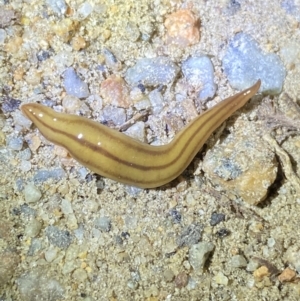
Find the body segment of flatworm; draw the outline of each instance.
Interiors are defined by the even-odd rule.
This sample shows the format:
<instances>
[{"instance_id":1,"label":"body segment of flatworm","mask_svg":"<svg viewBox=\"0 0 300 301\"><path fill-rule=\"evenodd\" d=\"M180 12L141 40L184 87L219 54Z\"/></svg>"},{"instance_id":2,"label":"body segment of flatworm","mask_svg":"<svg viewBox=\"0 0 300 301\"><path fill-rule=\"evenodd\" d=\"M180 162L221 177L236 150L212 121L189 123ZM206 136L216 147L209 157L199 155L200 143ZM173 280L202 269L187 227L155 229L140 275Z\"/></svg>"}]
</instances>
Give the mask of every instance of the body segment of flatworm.
<instances>
[{"instance_id":1,"label":"body segment of flatworm","mask_svg":"<svg viewBox=\"0 0 300 301\"><path fill-rule=\"evenodd\" d=\"M119 182L143 188L152 188L164 185L177 177L184 171L212 133L217 128L229 117L246 103L258 90L260 86L260 80L255 85L237 94L222 101L196 118L181 130L170 143L162 146L152 146L138 141L124 134L86 118L57 112L43 105L32 103L22 105L21 110L37 127L44 136L50 141L66 148L76 160L96 173Z\"/></svg>"}]
</instances>

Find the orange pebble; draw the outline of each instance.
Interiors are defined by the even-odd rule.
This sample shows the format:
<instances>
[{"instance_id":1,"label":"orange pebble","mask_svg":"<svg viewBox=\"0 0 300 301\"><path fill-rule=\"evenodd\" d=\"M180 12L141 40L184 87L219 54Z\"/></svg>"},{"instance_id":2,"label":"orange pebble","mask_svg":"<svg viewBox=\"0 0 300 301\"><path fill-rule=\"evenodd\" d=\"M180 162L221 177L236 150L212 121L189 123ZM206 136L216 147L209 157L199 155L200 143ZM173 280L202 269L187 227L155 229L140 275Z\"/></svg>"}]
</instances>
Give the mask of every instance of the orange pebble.
<instances>
[{"instance_id":1,"label":"orange pebble","mask_svg":"<svg viewBox=\"0 0 300 301\"><path fill-rule=\"evenodd\" d=\"M296 272L293 270L289 268L285 268L287 269L284 269L282 273L278 276L278 280L281 282L289 282L293 280L296 276Z\"/></svg>"},{"instance_id":2,"label":"orange pebble","mask_svg":"<svg viewBox=\"0 0 300 301\"><path fill-rule=\"evenodd\" d=\"M189 45L195 44L199 42L200 36L199 24L199 20L190 10L182 9L167 16L166 20L165 20L164 24L167 30L166 42L170 44L176 44L179 46L185 47Z\"/></svg>"},{"instance_id":3,"label":"orange pebble","mask_svg":"<svg viewBox=\"0 0 300 301\"><path fill-rule=\"evenodd\" d=\"M118 107L127 108L130 106L129 97L129 92L125 82L120 76L113 75L104 80L101 84L101 95L106 103L109 104L113 105Z\"/></svg>"}]
</instances>

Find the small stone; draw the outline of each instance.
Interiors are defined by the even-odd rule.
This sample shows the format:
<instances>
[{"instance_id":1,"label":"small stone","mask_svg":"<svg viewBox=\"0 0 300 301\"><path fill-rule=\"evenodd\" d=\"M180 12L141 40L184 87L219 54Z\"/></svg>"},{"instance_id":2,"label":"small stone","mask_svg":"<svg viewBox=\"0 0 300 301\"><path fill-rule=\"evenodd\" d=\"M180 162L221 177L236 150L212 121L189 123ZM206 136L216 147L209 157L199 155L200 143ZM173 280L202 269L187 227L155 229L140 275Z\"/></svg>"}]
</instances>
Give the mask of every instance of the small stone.
<instances>
[{"instance_id":1,"label":"small stone","mask_svg":"<svg viewBox=\"0 0 300 301\"><path fill-rule=\"evenodd\" d=\"M87 44L84 38L80 36L75 36L77 37L72 38L71 42L72 48L76 51L78 51L85 48L87 45Z\"/></svg>"},{"instance_id":2,"label":"small stone","mask_svg":"<svg viewBox=\"0 0 300 301\"><path fill-rule=\"evenodd\" d=\"M57 249L52 247L49 248L49 249L45 251L44 256L45 256L45 260L48 262L52 262L57 256Z\"/></svg>"},{"instance_id":3,"label":"small stone","mask_svg":"<svg viewBox=\"0 0 300 301\"><path fill-rule=\"evenodd\" d=\"M179 71L179 69L168 57L160 56L162 57L150 58L143 58L137 61L136 66L132 67L127 70L125 79L129 84L133 85L137 85L141 83L147 86L167 85L167 84L172 82L175 78Z\"/></svg>"},{"instance_id":4,"label":"small stone","mask_svg":"<svg viewBox=\"0 0 300 301\"><path fill-rule=\"evenodd\" d=\"M5 9L5 7L2 3L0 13L0 28L4 28L8 26L13 24L12 20L16 19L15 11L12 9Z\"/></svg>"},{"instance_id":5,"label":"small stone","mask_svg":"<svg viewBox=\"0 0 300 301\"><path fill-rule=\"evenodd\" d=\"M218 284L221 285L227 286L228 284L228 277L225 276L222 272L218 272L213 278L213 281Z\"/></svg>"},{"instance_id":6,"label":"small stone","mask_svg":"<svg viewBox=\"0 0 300 301\"><path fill-rule=\"evenodd\" d=\"M133 138L142 142L146 142L145 129L145 123L141 121L139 121L137 122L126 130L124 133L129 136Z\"/></svg>"},{"instance_id":7,"label":"small stone","mask_svg":"<svg viewBox=\"0 0 300 301\"><path fill-rule=\"evenodd\" d=\"M291 264L295 268L298 273L300 273L300 250L298 246L296 245L291 245L286 251L284 255L284 259L286 262Z\"/></svg>"},{"instance_id":8,"label":"small stone","mask_svg":"<svg viewBox=\"0 0 300 301\"><path fill-rule=\"evenodd\" d=\"M72 241L72 237L69 232L70 231L61 230L55 226L48 226L45 231L46 235L48 238L50 243L62 249L66 249L70 245Z\"/></svg>"},{"instance_id":9,"label":"small stone","mask_svg":"<svg viewBox=\"0 0 300 301\"><path fill-rule=\"evenodd\" d=\"M196 91L199 91L198 95L198 99L203 102L210 98L214 97L216 90L216 85L214 82L214 69L211 61L209 57L205 56L200 56L198 57L191 57L182 63L182 71L186 80L186 82L194 87Z\"/></svg>"},{"instance_id":10,"label":"small stone","mask_svg":"<svg viewBox=\"0 0 300 301\"><path fill-rule=\"evenodd\" d=\"M74 271L72 277L73 275L73 278L79 282L84 282L87 278L87 274L85 270L81 268L79 268Z\"/></svg>"},{"instance_id":11,"label":"small stone","mask_svg":"<svg viewBox=\"0 0 300 301\"><path fill-rule=\"evenodd\" d=\"M29 255L27 256L33 256L38 254L40 250L42 250L43 247L42 242L40 239L36 238L32 238L31 241L31 243L27 254Z\"/></svg>"},{"instance_id":12,"label":"small stone","mask_svg":"<svg viewBox=\"0 0 300 301\"><path fill-rule=\"evenodd\" d=\"M62 213L66 215L74 213L73 212L73 210L71 202L65 199L63 199L61 203L61 207Z\"/></svg>"},{"instance_id":13,"label":"small stone","mask_svg":"<svg viewBox=\"0 0 300 301\"><path fill-rule=\"evenodd\" d=\"M194 245L200 241L203 229L204 228L200 225L196 224L191 224L183 230L181 235L180 236L177 240L177 243L179 247L187 246L191 246Z\"/></svg>"},{"instance_id":14,"label":"small stone","mask_svg":"<svg viewBox=\"0 0 300 301\"><path fill-rule=\"evenodd\" d=\"M4 251L0 252L0 263L1 261L0 268L0 287L5 284L9 282L10 282L11 278L14 274L20 261L20 256L15 252L11 250L6 250L8 251Z\"/></svg>"},{"instance_id":15,"label":"small stone","mask_svg":"<svg viewBox=\"0 0 300 301\"><path fill-rule=\"evenodd\" d=\"M46 0L45 3L51 8L53 12L57 13L59 15L64 15L66 13L67 9L67 5L64 0Z\"/></svg>"},{"instance_id":16,"label":"small stone","mask_svg":"<svg viewBox=\"0 0 300 301\"><path fill-rule=\"evenodd\" d=\"M252 37L242 32L236 34L230 43L226 53L222 61L223 65L224 71L228 78L231 86L239 90L245 89L251 86L259 79L261 79L261 86L259 90L262 93L275 95L281 92L286 73L284 66L279 57L275 53L268 54L264 54Z\"/></svg>"},{"instance_id":17,"label":"small stone","mask_svg":"<svg viewBox=\"0 0 300 301\"><path fill-rule=\"evenodd\" d=\"M21 103L21 101L17 99L6 96L3 97L3 101L1 105L1 106L3 113L13 112L18 109Z\"/></svg>"},{"instance_id":18,"label":"small stone","mask_svg":"<svg viewBox=\"0 0 300 301\"><path fill-rule=\"evenodd\" d=\"M42 223L39 221L35 219L31 219L27 225L26 225L24 233L27 236L32 238L37 236L39 234L42 227Z\"/></svg>"},{"instance_id":19,"label":"small stone","mask_svg":"<svg viewBox=\"0 0 300 301\"><path fill-rule=\"evenodd\" d=\"M103 231L108 232L110 231L111 227L111 221L109 217L103 216L104 217L97 218L95 221L95 227Z\"/></svg>"},{"instance_id":20,"label":"small stone","mask_svg":"<svg viewBox=\"0 0 300 301\"><path fill-rule=\"evenodd\" d=\"M13 150L20 151L22 149L23 145L23 139L20 137L11 137L13 138L8 138L7 141L7 147Z\"/></svg>"},{"instance_id":21,"label":"small stone","mask_svg":"<svg viewBox=\"0 0 300 301\"><path fill-rule=\"evenodd\" d=\"M29 161L23 160L20 162L20 170L23 172L27 172L31 170L31 163Z\"/></svg>"},{"instance_id":22,"label":"small stone","mask_svg":"<svg viewBox=\"0 0 300 301\"><path fill-rule=\"evenodd\" d=\"M270 275L270 273L267 267L265 266L261 266L260 268L256 269L253 273L254 278L256 278L256 280L260 281L265 277Z\"/></svg>"},{"instance_id":23,"label":"small stone","mask_svg":"<svg viewBox=\"0 0 300 301\"><path fill-rule=\"evenodd\" d=\"M244 256L240 255L236 255L232 257L230 261L230 265L235 268L243 268L247 266L247 262Z\"/></svg>"},{"instance_id":24,"label":"small stone","mask_svg":"<svg viewBox=\"0 0 300 301\"><path fill-rule=\"evenodd\" d=\"M174 272L170 269L168 269L164 271L163 274L164 278L166 282L171 282L174 278L175 277Z\"/></svg>"},{"instance_id":25,"label":"small stone","mask_svg":"<svg viewBox=\"0 0 300 301\"><path fill-rule=\"evenodd\" d=\"M109 104L117 107L128 108L130 105L129 95L129 91L124 80L119 76L115 75L112 75L109 77L101 83L101 96L102 96L105 103L105 104Z\"/></svg>"},{"instance_id":26,"label":"small stone","mask_svg":"<svg viewBox=\"0 0 300 301\"><path fill-rule=\"evenodd\" d=\"M108 48L104 48L103 50L104 60L105 58L105 63L107 66L109 68L113 70L119 70L121 68L121 64L119 60L116 57Z\"/></svg>"},{"instance_id":27,"label":"small stone","mask_svg":"<svg viewBox=\"0 0 300 301\"><path fill-rule=\"evenodd\" d=\"M152 107L152 111L154 115L158 115L163 109L164 106L163 101L163 97L159 89L156 89L152 91L148 94L149 101L150 100Z\"/></svg>"},{"instance_id":28,"label":"small stone","mask_svg":"<svg viewBox=\"0 0 300 301\"><path fill-rule=\"evenodd\" d=\"M211 216L210 223L211 226L214 226L225 220L225 214L214 212L213 212Z\"/></svg>"},{"instance_id":29,"label":"small stone","mask_svg":"<svg viewBox=\"0 0 300 301\"><path fill-rule=\"evenodd\" d=\"M296 272L293 270L289 268L285 268L287 269L284 269L282 273L278 276L278 280L282 283L285 282L289 282L293 280L296 276Z\"/></svg>"},{"instance_id":30,"label":"small stone","mask_svg":"<svg viewBox=\"0 0 300 301\"><path fill-rule=\"evenodd\" d=\"M80 78L72 67L69 67L64 73L64 87L66 91L69 95L74 96L80 98L85 98L89 96L89 92L88 85L83 81Z\"/></svg>"},{"instance_id":31,"label":"small stone","mask_svg":"<svg viewBox=\"0 0 300 301\"><path fill-rule=\"evenodd\" d=\"M129 41L135 42L139 39L140 35L140 32L138 27L134 22L128 21L128 22L125 28L126 35Z\"/></svg>"},{"instance_id":32,"label":"small stone","mask_svg":"<svg viewBox=\"0 0 300 301\"><path fill-rule=\"evenodd\" d=\"M239 196L246 202L250 204L255 205L264 200L268 194L268 190L275 180L277 175L277 162L274 153L269 153L267 144L259 138L242 133L238 133L227 136L227 138L206 153L204 159L202 168L206 175L212 182L221 187L226 191ZM242 128L244 124L240 124L239 127ZM247 131L245 126L244 132Z\"/></svg>"},{"instance_id":33,"label":"small stone","mask_svg":"<svg viewBox=\"0 0 300 301\"><path fill-rule=\"evenodd\" d=\"M93 11L93 7L89 2L85 2L83 3L82 3L78 9L77 13L78 13L80 20L84 20L85 19L89 16L90 16Z\"/></svg>"},{"instance_id":34,"label":"small stone","mask_svg":"<svg viewBox=\"0 0 300 301\"><path fill-rule=\"evenodd\" d=\"M116 125L121 125L125 123L126 121L126 113L124 109L122 108L116 108L111 106L107 106L103 109L102 113L104 114L101 117L101 122L105 123L109 121L111 121Z\"/></svg>"},{"instance_id":35,"label":"small stone","mask_svg":"<svg viewBox=\"0 0 300 301\"><path fill-rule=\"evenodd\" d=\"M174 283L175 281L175 286L180 289L186 286L188 282L189 277L188 276L185 272L180 272L175 278Z\"/></svg>"},{"instance_id":36,"label":"small stone","mask_svg":"<svg viewBox=\"0 0 300 301\"><path fill-rule=\"evenodd\" d=\"M34 203L40 200L40 199L42 195L40 191L33 183L30 183L26 185L24 189L24 193L25 201L28 203Z\"/></svg>"},{"instance_id":37,"label":"small stone","mask_svg":"<svg viewBox=\"0 0 300 301\"><path fill-rule=\"evenodd\" d=\"M207 242L201 242L199 243L191 246L189 250L189 262L193 268L196 272L202 272L204 265L210 254L214 249L215 247L213 243Z\"/></svg>"},{"instance_id":38,"label":"small stone","mask_svg":"<svg viewBox=\"0 0 300 301\"><path fill-rule=\"evenodd\" d=\"M40 182L44 182L48 180L48 179L52 179L58 181L65 177L66 175L65 171L63 169L59 168L51 170L41 170L36 173L33 178L34 182L36 183Z\"/></svg>"},{"instance_id":39,"label":"small stone","mask_svg":"<svg viewBox=\"0 0 300 301\"><path fill-rule=\"evenodd\" d=\"M166 28L167 32L165 40L169 44L175 44L181 47L184 47L198 43L200 38L200 32L199 28L200 23L198 18L194 16L194 14L190 10L182 9L167 16L164 24Z\"/></svg>"}]
</instances>

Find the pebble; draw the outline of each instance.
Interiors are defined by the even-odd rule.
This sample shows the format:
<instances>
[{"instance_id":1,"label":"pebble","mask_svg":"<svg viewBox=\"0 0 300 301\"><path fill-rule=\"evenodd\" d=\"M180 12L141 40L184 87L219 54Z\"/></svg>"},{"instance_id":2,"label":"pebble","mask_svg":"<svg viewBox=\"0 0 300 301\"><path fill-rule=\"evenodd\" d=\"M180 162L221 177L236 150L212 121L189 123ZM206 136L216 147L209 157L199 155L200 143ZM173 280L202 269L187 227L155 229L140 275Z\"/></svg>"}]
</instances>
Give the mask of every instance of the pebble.
<instances>
[{"instance_id":1,"label":"pebble","mask_svg":"<svg viewBox=\"0 0 300 301\"><path fill-rule=\"evenodd\" d=\"M209 57L205 56L201 56L197 57L191 57L186 60L182 63L182 71L185 78L188 84L192 85L197 92L200 88L201 89L198 94L198 99L201 101L205 101L210 98L214 97L216 90L216 85L214 82L214 69L211 61Z\"/></svg>"},{"instance_id":2,"label":"pebble","mask_svg":"<svg viewBox=\"0 0 300 301\"><path fill-rule=\"evenodd\" d=\"M127 39L131 41L132 42L136 42L139 38L141 34L138 27L134 22L130 21L128 21L126 26L125 29Z\"/></svg>"},{"instance_id":3,"label":"pebble","mask_svg":"<svg viewBox=\"0 0 300 301\"><path fill-rule=\"evenodd\" d=\"M22 301L36 301L40 300L55 301L59 300L63 298L64 290L60 283L56 279L47 277L44 270L36 270L28 272L19 277L16 281L20 295Z\"/></svg>"},{"instance_id":4,"label":"pebble","mask_svg":"<svg viewBox=\"0 0 300 301\"><path fill-rule=\"evenodd\" d=\"M56 168L58 169L48 170L41 170L36 173L33 178L33 179L35 183L44 182L48 180L48 179L52 179L58 181L67 176L64 170L60 168Z\"/></svg>"},{"instance_id":5,"label":"pebble","mask_svg":"<svg viewBox=\"0 0 300 301\"><path fill-rule=\"evenodd\" d=\"M139 121L137 122L126 130L124 133L129 136L133 138L142 142L146 142L145 129L145 123L141 121Z\"/></svg>"},{"instance_id":6,"label":"pebble","mask_svg":"<svg viewBox=\"0 0 300 301\"><path fill-rule=\"evenodd\" d=\"M269 276L270 276L270 274L269 270L266 266L262 266L260 267L253 272L253 275L256 280L261 281L264 277Z\"/></svg>"},{"instance_id":7,"label":"pebble","mask_svg":"<svg viewBox=\"0 0 300 301\"><path fill-rule=\"evenodd\" d=\"M300 273L300 250L298 246L296 245L291 245L286 251L284 255L284 260L288 263L289 263L295 268L298 273Z\"/></svg>"},{"instance_id":8,"label":"pebble","mask_svg":"<svg viewBox=\"0 0 300 301\"><path fill-rule=\"evenodd\" d=\"M268 146L260 139L254 136L252 137L243 133L232 134L205 154L202 168L208 178L216 185L218 185L228 193L231 193L240 197L246 202L250 204L255 205L264 200L268 193L268 190L275 180L277 175L277 162L274 153L268 151ZM243 123L240 123L238 128L243 128Z\"/></svg>"},{"instance_id":9,"label":"pebble","mask_svg":"<svg viewBox=\"0 0 300 301\"><path fill-rule=\"evenodd\" d=\"M89 2L85 2L83 3L79 6L79 7L77 12L80 19L80 20L84 20L85 19L89 16L90 16L93 11L93 7Z\"/></svg>"},{"instance_id":10,"label":"pebble","mask_svg":"<svg viewBox=\"0 0 300 301\"><path fill-rule=\"evenodd\" d=\"M20 137L12 137L7 139L7 146L8 148L16 151L20 151L22 149L23 145L23 139Z\"/></svg>"},{"instance_id":11,"label":"pebble","mask_svg":"<svg viewBox=\"0 0 300 301\"><path fill-rule=\"evenodd\" d=\"M174 279L175 275L173 271L170 269L168 269L163 272L164 279L166 282L170 282Z\"/></svg>"},{"instance_id":12,"label":"pebble","mask_svg":"<svg viewBox=\"0 0 300 301\"><path fill-rule=\"evenodd\" d=\"M24 116L20 111L15 111L13 114L14 124L17 125L18 125L27 129L29 129L32 123L29 119Z\"/></svg>"},{"instance_id":13,"label":"pebble","mask_svg":"<svg viewBox=\"0 0 300 301\"><path fill-rule=\"evenodd\" d=\"M177 245L180 247L187 246L191 246L196 244L200 241L203 229L204 228L200 225L198 224L191 224L185 228L180 236L177 240Z\"/></svg>"},{"instance_id":14,"label":"pebble","mask_svg":"<svg viewBox=\"0 0 300 301\"><path fill-rule=\"evenodd\" d=\"M84 282L87 278L87 273L84 269L80 268L79 268L74 271L72 277L73 275L73 278L79 282Z\"/></svg>"},{"instance_id":15,"label":"pebble","mask_svg":"<svg viewBox=\"0 0 300 301\"><path fill-rule=\"evenodd\" d=\"M213 212L211 216L210 223L211 226L214 226L225 220L225 214L214 212Z\"/></svg>"},{"instance_id":16,"label":"pebble","mask_svg":"<svg viewBox=\"0 0 300 301\"><path fill-rule=\"evenodd\" d=\"M20 170L23 172L27 172L31 170L31 162L26 160L21 160L20 165Z\"/></svg>"},{"instance_id":17,"label":"pebble","mask_svg":"<svg viewBox=\"0 0 300 301\"><path fill-rule=\"evenodd\" d=\"M86 83L80 78L72 67L68 67L64 73L64 80L63 84L67 94L80 98L85 98L89 96L89 91L87 83Z\"/></svg>"},{"instance_id":18,"label":"pebble","mask_svg":"<svg viewBox=\"0 0 300 301\"><path fill-rule=\"evenodd\" d=\"M17 99L16 99L6 96L7 97L3 97L3 101L1 105L1 106L3 113L6 113L13 112L18 109L21 103L21 101Z\"/></svg>"},{"instance_id":19,"label":"pebble","mask_svg":"<svg viewBox=\"0 0 300 301\"><path fill-rule=\"evenodd\" d=\"M209 242L200 242L200 243L192 245L189 250L189 262L195 271L199 271L202 272L204 265L210 254L214 249L215 247L213 243Z\"/></svg>"},{"instance_id":20,"label":"pebble","mask_svg":"<svg viewBox=\"0 0 300 301\"><path fill-rule=\"evenodd\" d=\"M48 238L50 243L62 249L66 249L70 245L72 241L72 237L69 231L63 230L61 230L55 226L48 226L45 231L46 235Z\"/></svg>"},{"instance_id":21,"label":"pebble","mask_svg":"<svg viewBox=\"0 0 300 301\"><path fill-rule=\"evenodd\" d=\"M62 106L63 106L67 113L74 113L81 107L81 103L80 99L74 96L68 95L67 95L63 98L62 102Z\"/></svg>"},{"instance_id":22,"label":"pebble","mask_svg":"<svg viewBox=\"0 0 300 301\"><path fill-rule=\"evenodd\" d=\"M31 159L31 150L28 148L25 149L18 154L18 157L23 160L27 160Z\"/></svg>"},{"instance_id":23,"label":"pebble","mask_svg":"<svg viewBox=\"0 0 300 301\"><path fill-rule=\"evenodd\" d=\"M83 37L79 36L76 36L72 38L71 43L72 48L76 51L78 51L85 48L87 45L86 41Z\"/></svg>"},{"instance_id":24,"label":"pebble","mask_svg":"<svg viewBox=\"0 0 300 301\"><path fill-rule=\"evenodd\" d=\"M149 58L145 58L139 59L135 65L127 70L125 78L127 82L131 85L137 85L141 83L147 86L165 85L172 82L175 78L179 71L179 69L168 57L160 56L162 57Z\"/></svg>"},{"instance_id":25,"label":"pebble","mask_svg":"<svg viewBox=\"0 0 300 301\"><path fill-rule=\"evenodd\" d=\"M24 193L25 201L28 203L33 203L38 202L41 198L42 197L42 193L40 191L33 183L28 183L24 188Z\"/></svg>"},{"instance_id":26,"label":"pebble","mask_svg":"<svg viewBox=\"0 0 300 301\"><path fill-rule=\"evenodd\" d=\"M224 71L228 78L230 85L236 89L241 90L245 89L251 86L260 78L262 82L260 92L273 95L277 94L281 92L286 73L284 66L279 57L275 53L266 54L260 49L257 42L249 35L241 32L235 35L235 36L230 42L226 53L222 61Z\"/></svg>"},{"instance_id":27,"label":"pebble","mask_svg":"<svg viewBox=\"0 0 300 301\"><path fill-rule=\"evenodd\" d=\"M105 122L111 121L116 125L123 125L126 121L126 113L124 109L122 108L116 108L111 106L107 106L103 109L102 114L100 117L102 123L107 123Z\"/></svg>"},{"instance_id":28,"label":"pebble","mask_svg":"<svg viewBox=\"0 0 300 301\"><path fill-rule=\"evenodd\" d=\"M25 228L24 233L27 237L31 237L31 238L35 237L39 234L42 227L42 223L36 219L33 219L29 221Z\"/></svg>"},{"instance_id":29,"label":"pebble","mask_svg":"<svg viewBox=\"0 0 300 301\"><path fill-rule=\"evenodd\" d=\"M221 285L227 286L229 281L228 279L229 278L225 276L222 272L218 272L213 278L213 281L218 284Z\"/></svg>"},{"instance_id":30,"label":"pebble","mask_svg":"<svg viewBox=\"0 0 300 301\"><path fill-rule=\"evenodd\" d=\"M45 258L46 261L48 262L52 262L57 256L57 249L52 247L50 247L50 248L46 250L44 254Z\"/></svg>"},{"instance_id":31,"label":"pebble","mask_svg":"<svg viewBox=\"0 0 300 301\"><path fill-rule=\"evenodd\" d=\"M62 213L66 215L74 213L73 212L73 210L71 202L65 199L63 199L61 203L61 209Z\"/></svg>"},{"instance_id":32,"label":"pebble","mask_svg":"<svg viewBox=\"0 0 300 301\"><path fill-rule=\"evenodd\" d=\"M285 282L289 282L293 280L296 276L296 272L288 267L284 269L282 273L278 276L278 280L282 283Z\"/></svg>"},{"instance_id":33,"label":"pebble","mask_svg":"<svg viewBox=\"0 0 300 301\"><path fill-rule=\"evenodd\" d=\"M127 108L130 106L129 91L126 85L126 82L120 76L116 75L111 75L111 76L104 80L101 84L101 95L103 98L105 104L109 104L114 106L123 108Z\"/></svg>"},{"instance_id":34,"label":"pebble","mask_svg":"<svg viewBox=\"0 0 300 301\"><path fill-rule=\"evenodd\" d=\"M0 288L5 284L10 281L11 278L14 274L20 261L20 257L16 252L11 250L6 250L8 251L1 251L0 254L0 263L1 261L0 270Z\"/></svg>"},{"instance_id":35,"label":"pebble","mask_svg":"<svg viewBox=\"0 0 300 301\"><path fill-rule=\"evenodd\" d=\"M67 5L65 1L63 0L46 0L45 2L47 6L51 8L53 12L54 12L59 15L64 15L66 13L67 9Z\"/></svg>"},{"instance_id":36,"label":"pebble","mask_svg":"<svg viewBox=\"0 0 300 301\"><path fill-rule=\"evenodd\" d=\"M110 218L106 216L103 216L99 218L96 218L95 222L95 226L96 228L101 230L105 232L109 232L111 229L111 220Z\"/></svg>"},{"instance_id":37,"label":"pebble","mask_svg":"<svg viewBox=\"0 0 300 301\"><path fill-rule=\"evenodd\" d=\"M243 268L247 266L247 262L244 256L240 255L234 255L231 259L230 261L230 265L235 268Z\"/></svg>"},{"instance_id":38,"label":"pebble","mask_svg":"<svg viewBox=\"0 0 300 301\"><path fill-rule=\"evenodd\" d=\"M164 24L166 28L167 33L165 39L167 44L175 44L181 47L184 47L198 43L200 38L199 20L190 10L182 9L167 16Z\"/></svg>"},{"instance_id":39,"label":"pebble","mask_svg":"<svg viewBox=\"0 0 300 301\"><path fill-rule=\"evenodd\" d=\"M188 284L188 279L189 279L188 275L184 272L180 272L175 278L174 282L176 287L180 289L184 287Z\"/></svg>"},{"instance_id":40,"label":"pebble","mask_svg":"<svg viewBox=\"0 0 300 301\"><path fill-rule=\"evenodd\" d=\"M153 89L148 95L148 97L152 106L152 111L154 115L158 115L162 111L164 107L163 102L163 97L159 89Z\"/></svg>"},{"instance_id":41,"label":"pebble","mask_svg":"<svg viewBox=\"0 0 300 301\"><path fill-rule=\"evenodd\" d=\"M107 67L113 70L120 70L122 66L121 63L111 51L107 48L103 48L103 53L105 61L105 63Z\"/></svg>"},{"instance_id":42,"label":"pebble","mask_svg":"<svg viewBox=\"0 0 300 301\"><path fill-rule=\"evenodd\" d=\"M37 238L33 238L32 237L31 242L27 255L28 253L28 256L33 256L39 252L41 250L42 250L43 245L42 244L41 240Z\"/></svg>"}]
</instances>

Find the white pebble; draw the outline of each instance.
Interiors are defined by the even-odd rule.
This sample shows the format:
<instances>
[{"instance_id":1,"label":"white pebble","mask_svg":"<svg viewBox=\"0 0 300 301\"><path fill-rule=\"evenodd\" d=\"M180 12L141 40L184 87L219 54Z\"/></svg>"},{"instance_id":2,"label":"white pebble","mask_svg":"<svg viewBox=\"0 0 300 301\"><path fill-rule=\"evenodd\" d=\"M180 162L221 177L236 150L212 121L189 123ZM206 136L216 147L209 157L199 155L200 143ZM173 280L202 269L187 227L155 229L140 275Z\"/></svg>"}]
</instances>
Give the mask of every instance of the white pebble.
<instances>
[{"instance_id":1,"label":"white pebble","mask_svg":"<svg viewBox=\"0 0 300 301\"><path fill-rule=\"evenodd\" d=\"M78 13L79 17L81 20L85 19L91 14L93 10L93 6L88 2L85 2L81 4L78 10Z\"/></svg>"},{"instance_id":2,"label":"white pebble","mask_svg":"<svg viewBox=\"0 0 300 301\"><path fill-rule=\"evenodd\" d=\"M30 183L25 186L24 191L25 201L28 203L34 203L40 200L40 199L42 195L40 191L33 183Z\"/></svg>"}]
</instances>

